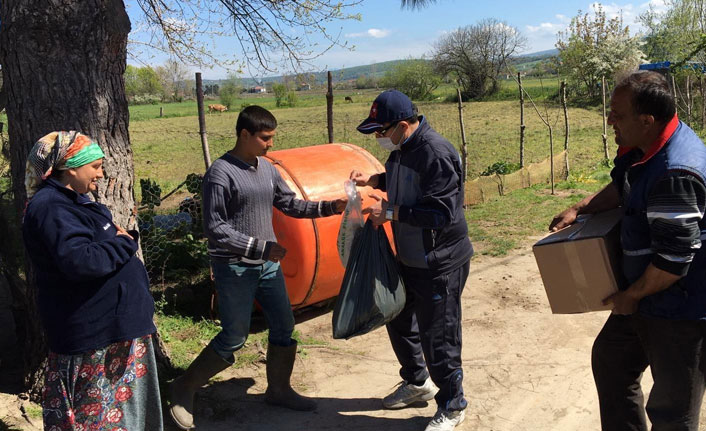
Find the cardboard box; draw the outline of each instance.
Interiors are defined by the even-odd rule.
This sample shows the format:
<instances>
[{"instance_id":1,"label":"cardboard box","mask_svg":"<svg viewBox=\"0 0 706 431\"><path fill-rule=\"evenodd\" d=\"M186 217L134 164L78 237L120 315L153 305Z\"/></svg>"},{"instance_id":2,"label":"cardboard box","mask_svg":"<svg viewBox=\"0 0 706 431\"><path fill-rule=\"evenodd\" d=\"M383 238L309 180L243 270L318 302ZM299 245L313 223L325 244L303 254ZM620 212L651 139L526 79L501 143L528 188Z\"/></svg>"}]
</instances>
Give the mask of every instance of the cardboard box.
<instances>
[{"instance_id":1,"label":"cardboard box","mask_svg":"<svg viewBox=\"0 0 706 431\"><path fill-rule=\"evenodd\" d=\"M602 300L619 290L624 285L621 267L622 250L620 244L620 222L622 215L621 208L601 213L579 217L578 221L571 226L549 235L535 244L533 250L553 314L579 313L612 309L612 305L603 305Z\"/></svg>"}]
</instances>

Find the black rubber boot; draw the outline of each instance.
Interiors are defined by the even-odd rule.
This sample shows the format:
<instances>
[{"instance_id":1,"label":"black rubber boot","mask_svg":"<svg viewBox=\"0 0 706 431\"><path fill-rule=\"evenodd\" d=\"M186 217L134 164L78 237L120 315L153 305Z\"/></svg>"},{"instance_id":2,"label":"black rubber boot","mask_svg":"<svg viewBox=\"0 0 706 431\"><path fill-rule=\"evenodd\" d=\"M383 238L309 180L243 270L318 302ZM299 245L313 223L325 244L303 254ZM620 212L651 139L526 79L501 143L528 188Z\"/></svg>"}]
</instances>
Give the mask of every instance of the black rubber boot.
<instances>
[{"instance_id":1,"label":"black rubber boot","mask_svg":"<svg viewBox=\"0 0 706 431\"><path fill-rule=\"evenodd\" d=\"M208 345L190 365L184 374L175 379L170 385L169 389L170 395L170 414L175 424L183 430L189 430L194 428L193 417L193 408L195 392L202 386L208 383L209 379L230 366L234 361L228 361L224 359L219 355Z\"/></svg>"},{"instance_id":2,"label":"black rubber boot","mask_svg":"<svg viewBox=\"0 0 706 431\"><path fill-rule=\"evenodd\" d=\"M317 409L316 401L300 395L291 388L290 381L297 350L297 344L295 341L294 344L286 347L277 346L270 344L268 345L266 369L267 373L268 386L265 396L265 401L269 404L300 411L311 411Z\"/></svg>"}]
</instances>

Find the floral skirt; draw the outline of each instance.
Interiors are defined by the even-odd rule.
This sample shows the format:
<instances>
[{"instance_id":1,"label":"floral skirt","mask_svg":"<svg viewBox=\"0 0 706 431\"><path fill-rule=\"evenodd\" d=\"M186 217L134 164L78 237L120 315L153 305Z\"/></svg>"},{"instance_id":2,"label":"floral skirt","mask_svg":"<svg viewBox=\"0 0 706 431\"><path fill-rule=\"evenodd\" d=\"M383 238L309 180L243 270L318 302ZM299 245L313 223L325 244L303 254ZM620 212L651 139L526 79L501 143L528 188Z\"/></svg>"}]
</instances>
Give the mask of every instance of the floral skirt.
<instances>
[{"instance_id":1,"label":"floral skirt","mask_svg":"<svg viewBox=\"0 0 706 431\"><path fill-rule=\"evenodd\" d=\"M104 348L74 355L66 355L49 352L42 399L44 431L161 431L163 427L158 379L152 337L148 335L133 340L115 343Z\"/></svg>"}]
</instances>

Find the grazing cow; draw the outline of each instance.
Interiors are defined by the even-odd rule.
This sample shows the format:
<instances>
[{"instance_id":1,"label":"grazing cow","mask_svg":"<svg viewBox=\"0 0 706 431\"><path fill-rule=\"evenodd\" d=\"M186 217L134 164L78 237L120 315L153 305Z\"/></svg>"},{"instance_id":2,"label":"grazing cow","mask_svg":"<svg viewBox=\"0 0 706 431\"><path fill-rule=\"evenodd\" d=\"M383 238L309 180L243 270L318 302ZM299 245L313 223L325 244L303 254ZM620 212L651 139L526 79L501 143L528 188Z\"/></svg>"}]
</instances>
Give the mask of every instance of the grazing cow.
<instances>
[{"instance_id":1,"label":"grazing cow","mask_svg":"<svg viewBox=\"0 0 706 431\"><path fill-rule=\"evenodd\" d=\"M221 104L210 104L209 106L208 104L208 109L209 113L211 113L215 111L222 112L224 112L228 110L229 109L225 106Z\"/></svg>"},{"instance_id":2,"label":"grazing cow","mask_svg":"<svg viewBox=\"0 0 706 431\"><path fill-rule=\"evenodd\" d=\"M352 103L353 101L352 97L348 96L345 96L345 101L348 102Z\"/></svg>"}]
</instances>

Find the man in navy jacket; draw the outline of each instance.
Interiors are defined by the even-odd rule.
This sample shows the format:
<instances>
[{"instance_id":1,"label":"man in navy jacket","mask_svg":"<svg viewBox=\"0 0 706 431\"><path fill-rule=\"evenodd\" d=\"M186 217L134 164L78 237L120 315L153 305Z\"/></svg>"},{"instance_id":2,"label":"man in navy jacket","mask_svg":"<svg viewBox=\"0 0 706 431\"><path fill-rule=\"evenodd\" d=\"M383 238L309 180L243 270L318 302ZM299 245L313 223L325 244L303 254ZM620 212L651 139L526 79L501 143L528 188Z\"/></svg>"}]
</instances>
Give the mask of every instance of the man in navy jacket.
<instances>
[{"instance_id":1,"label":"man in navy jacket","mask_svg":"<svg viewBox=\"0 0 706 431\"><path fill-rule=\"evenodd\" d=\"M403 380L397 390L383 399L383 407L394 409L435 398L439 408L425 431L451 430L463 420L467 404L462 389L463 372L461 364L461 296L468 274L473 249L469 240L463 208L464 182L460 158L456 150L450 143L431 128L424 116L419 116L416 107L407 96L397 90L389 90L380 94L373 103L368 118L359 125L358 130L365 134L375 133L378 144L392 152L385 165L385 172L370 175L353 170L350 177L360 186L368 185L387 192L388 200L379 198L376 205L366 210L375 226L391 221L399 265L407 294L407 302L403 311L387 327L393 349L401 365L400 374Z\"/></svg>"},{"instance_id":2,"label":"man in navy jacket","mask_svg":"<svg viewBox=\"0 0 706 431\"><path fill-rule=\"evenodd\" d=\"M613 181L597 194L590 196L556 216L550 226L550 230L558 230L574 222L577 215L594 213L621 206L624 213L621 225L621 245L623 249L623 274L628 282L628 287L603 300L613 305L612 313L593 345L592 366L598 393L603 430L647 430L646 413L652 424L652 430L697 430L706 377L706 250L701 245L706 236L706 147L694 132L677 118L675 101L664 77L656 72L635 72L617 84L612 96L609 122L613 127L619 150L611 176ZM642 374L649 364L654 383L645 409L640 381Z\"/></svg>"}]
</instances>

